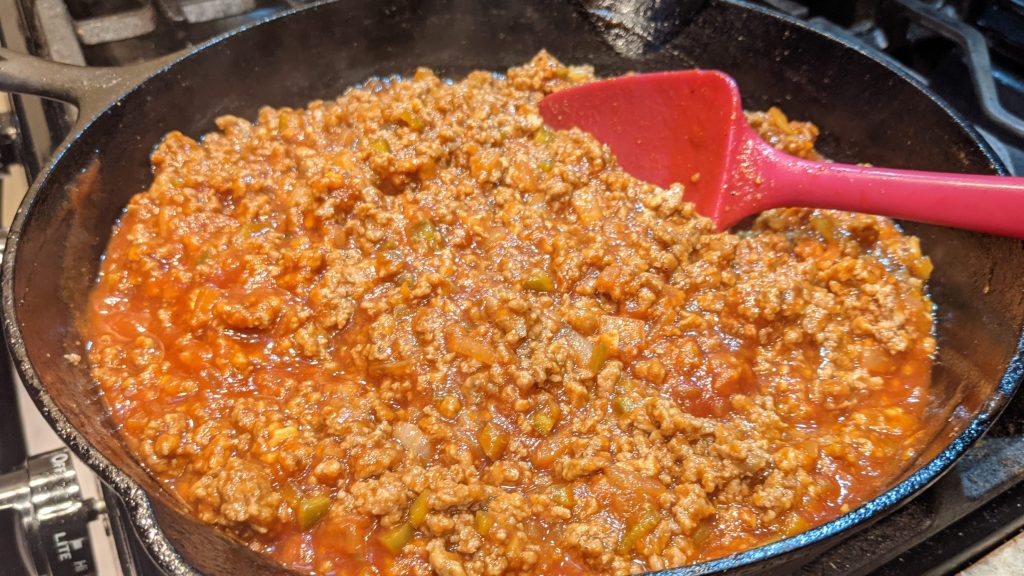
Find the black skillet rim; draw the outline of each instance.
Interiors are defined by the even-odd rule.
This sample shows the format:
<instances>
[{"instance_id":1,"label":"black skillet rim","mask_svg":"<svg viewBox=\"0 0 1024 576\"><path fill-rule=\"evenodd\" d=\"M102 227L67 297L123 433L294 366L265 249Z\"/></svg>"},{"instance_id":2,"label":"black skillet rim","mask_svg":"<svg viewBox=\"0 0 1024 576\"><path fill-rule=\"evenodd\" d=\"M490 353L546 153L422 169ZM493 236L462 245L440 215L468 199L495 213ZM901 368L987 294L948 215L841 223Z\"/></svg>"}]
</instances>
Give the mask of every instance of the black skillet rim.
<instances>
[{"instance_id":1,"label":"black skillet rim","mask_svg":"<svg viewBox=\"0 0 1024 576\"><path fill-rule=\"evenodd\" d=\"M13 222L4 252L0 282L4 332L21 379L34 403L61 439L121 497L129 511L136 533L160 568L174 575L199 574L177 551L160 528L147 495L138 484L108 460L69 423L42 384L29 361L17 320L13 278L15 257L22 229L45 181L80 135L111 106L115 106L151 78L164 73L176 63L193 57L207 48L253 28L308 10L316 10L333 1L325 0L299 8L275 14L212 39L137 79L135 85L85 122L64 141L27 192ZM951 443L930 461L891 489L850 512L816 528L789 538L711 561L650 573L660 576L680 576L699 575L747 567L756 562L765 561L764 569L785 562L784 555L810 544L834 537L845 531L864 526L869 519L895 508L936 481L988 428L1003 410L1024 377L1024 336L1024 331L993 397ZM825 37L877 63L921 92L947 114L981 151L996 174L1007 175L1006 167L976 130L956 111L918 80L876 53L868 52L832 33L811 28L801 21L740 0L716 0L723 3L736 5Z\"/></svg>"}]
</instances>

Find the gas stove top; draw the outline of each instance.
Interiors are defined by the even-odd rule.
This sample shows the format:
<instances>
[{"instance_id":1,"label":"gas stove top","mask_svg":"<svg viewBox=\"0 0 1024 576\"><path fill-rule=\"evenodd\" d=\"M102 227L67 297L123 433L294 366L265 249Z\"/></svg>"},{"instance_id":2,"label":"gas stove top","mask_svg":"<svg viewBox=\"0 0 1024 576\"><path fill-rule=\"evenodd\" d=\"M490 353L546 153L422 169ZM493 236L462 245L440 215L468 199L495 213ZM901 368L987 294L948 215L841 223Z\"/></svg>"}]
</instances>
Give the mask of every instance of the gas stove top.
<instances>
[{"instance_id":1,"label":"gas stove top","mask_svg":"<svg viewBox=\"0 0 1024 576\"><path fill-rule=\"evenodd\" d=\"M1024 175L1024 2L1020 0L960 0L924 3L913 0L860 0L847 2L766 0L757 3L848 39L922 80L973 123L1015 175ZM1018 396L989 432L947 475L909 504L795 571L801 574L945 574L959 571L1024 529L1024 396ZM97 482L86 473L76 477L65 449L27 457L25 438L49 431L27 403L19 412L16 400L18 385L7 368L0 371L0 516L12 508L24 517L38 511L45 520L34 524L23 551L9 521L0 523L0 576L30 574L89 574L160 575L133 533L118 498L106 489L88 490ZM0 41L8 47L68 63L99 66L122 65L152 59L197 44L216 35L305 3L301 0L0 0ZM0 171L17 162L30 177L38 172L70 128L74 111L61 104L32 97L12 96L13 113L0 113ZM581 7L627 26L639 19L671 17L687 0L582 0ZM105 565L93 557L112 548L115 552ZM85 525L98 516L105 520L105 529ZM0 348L0 365L10 367L5 348ZM7 186L6 194L24 193Z\"/></svg>"}]
</instances>

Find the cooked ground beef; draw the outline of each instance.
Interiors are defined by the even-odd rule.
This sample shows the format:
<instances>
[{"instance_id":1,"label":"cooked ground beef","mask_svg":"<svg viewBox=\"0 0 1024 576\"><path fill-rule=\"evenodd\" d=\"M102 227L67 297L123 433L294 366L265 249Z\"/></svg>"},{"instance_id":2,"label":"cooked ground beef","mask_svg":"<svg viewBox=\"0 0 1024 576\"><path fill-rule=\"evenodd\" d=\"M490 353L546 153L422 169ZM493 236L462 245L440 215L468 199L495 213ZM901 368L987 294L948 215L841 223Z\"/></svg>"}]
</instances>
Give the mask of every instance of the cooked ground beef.
<instances>
[{"instance_id":1,"label":"cooked ground beef","mask_svg":"<svg viewBox=\"0 0 1024 576\"><path fill-rule=\"evenodd\" d=\"M772 210L743 232L719 233L686 202L684 184L660 189L624 174L607 148L582 132L546 129L536 107L544 94L593 78L589 67L567 67L545 53L502 76L476 71L460 82L445 82L424 68L408 79L373 80L331 102L313 102L305 109L262 109L256 122L229 116L199 142L175 131L153 153L154 184L131 200L109 245L88 317L89 361L126 443L151 472L204 520L230 532L285 565L307 572L368 575L626 574L698 562L786 537L834 518L874 496L901 474L930 432L924 417L933 349L931 304L924 289L931 265L915 240L881 217L805 209ZM817 129L772 110L748 118L765 139L789 152L813 158Z\"/></svg>"}]
</instances>

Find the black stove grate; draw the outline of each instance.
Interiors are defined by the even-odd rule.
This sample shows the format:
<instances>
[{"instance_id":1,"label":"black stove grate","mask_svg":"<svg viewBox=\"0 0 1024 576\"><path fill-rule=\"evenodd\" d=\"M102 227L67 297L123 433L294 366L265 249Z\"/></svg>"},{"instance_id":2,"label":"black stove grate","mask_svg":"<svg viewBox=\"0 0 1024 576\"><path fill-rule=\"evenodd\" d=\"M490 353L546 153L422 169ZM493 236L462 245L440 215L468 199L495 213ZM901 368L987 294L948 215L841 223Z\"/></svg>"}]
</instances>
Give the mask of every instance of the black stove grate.
<instances>
[{"instance_id":1,"label":"black stove grate","mask_svg":"<svg viewBox=\"0 0 1024 576\"><path fill-rule=\"evenodd\" d=\"M763 0L759 3L859 43L922 80L974 123L1015 174L1024 174L1024 51L1024 4L1019 0L920 2L913 0L863 0L844 2L780 0ZM801 574L948 574L956 571L1024 529L1024 396L1018 396L990 431L949 473L912 502L795 571ZM197 44L213 36L300 4L304 0L0 0L0 40L9 47L73 64L121 65L150 59ZM64 105L31 97L13 96L20 159L30 175L36 174L72 125L73 111ZM115 495L108 491L109 522L125 575L160 576L160 572L148 558ZM13 383L0 377L0 472L24 459L13 401ZM664 11L671 0L593 0L592 4ZM0 557L10 557L3 543L12 541L0 530ZM4 353L0 365L10 364Z\"/></svg>"}]
</instances>

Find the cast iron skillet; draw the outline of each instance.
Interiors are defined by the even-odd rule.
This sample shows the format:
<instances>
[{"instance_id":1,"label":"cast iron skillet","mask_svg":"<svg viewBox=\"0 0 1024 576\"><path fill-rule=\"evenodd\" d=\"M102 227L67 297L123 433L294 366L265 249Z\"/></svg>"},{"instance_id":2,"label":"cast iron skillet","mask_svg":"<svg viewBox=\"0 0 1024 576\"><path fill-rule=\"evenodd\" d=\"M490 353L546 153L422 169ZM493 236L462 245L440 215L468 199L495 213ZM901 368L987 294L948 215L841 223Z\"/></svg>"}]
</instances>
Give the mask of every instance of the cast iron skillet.
<instances>
[{"instance_id":1,"label":"cast iron skillet","mask_svg":"<svg viewBox=\"0 0 1024 576\"><path fill-rule=\"evenodd\" d=\"M543 46L568 63L593 63L601 75L698 66L724 70L738 79L746 104L755 110L777 103L795 117L812 120L823 128L822 151L839 160L872 162L897 167L957 172L1004 173L1004 168L969 126L919 83L839 40L744 3L721 1L685 3L622 18L612 10L583 11L562 1L357 0L313 6L220 38L156 67L94 70L49 64L5 51L0 53L0 89L37 93L79 104L80 123L35 182L17 215L4 252L2 287L4 328L19 371L36 404L64 441L124 498L144 544L160 566L170 574L264 574L285 572L231 539L196 520L139 466L118 439L84 362L77 366L65 360L66 353L85 355L76 323L112 228L130 196L146 188L150 179L149 154L162 135L175 128L195 137L214 129L213 118L228 113L253 118L261 105L300 106L314 98L330 98L370 76L412 72L418 64L432 67L442 76L458 77L473 69L500 70L526 61ZM803 534L709 563L663 572L670 575L785 570L900 505L935 480L982 434L1006 403L1021 379L1024 299L1016 280L1024 275L1024 251L1017 241L940 228L907 224L936 263L931 289L938 308L939 353L934 373L933 419L945 423L926 450L889 491L843 517Z\"/></svg>"}]
</instances>

